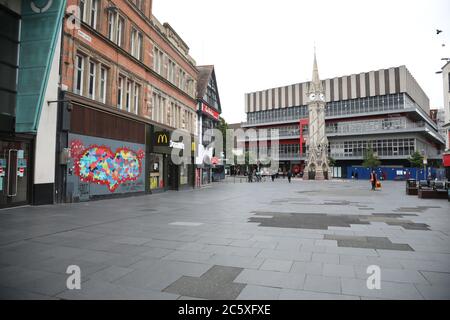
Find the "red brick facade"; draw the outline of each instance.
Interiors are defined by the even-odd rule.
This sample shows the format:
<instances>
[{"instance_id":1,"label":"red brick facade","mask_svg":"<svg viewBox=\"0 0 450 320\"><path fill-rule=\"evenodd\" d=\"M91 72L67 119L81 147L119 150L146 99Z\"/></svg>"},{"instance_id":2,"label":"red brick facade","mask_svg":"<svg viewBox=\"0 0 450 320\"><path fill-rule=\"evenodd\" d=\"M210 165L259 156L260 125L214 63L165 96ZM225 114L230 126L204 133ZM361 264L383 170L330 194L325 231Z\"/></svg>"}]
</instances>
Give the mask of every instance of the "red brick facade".
<instances>
[{"instance_id":1,"label":"red brick facade","mask_svg":"<svg viewBox=\"0 0 450 320\"><path fill-rule=\"evenodd\" d=\"M140 87L139 94L136 94L139 108L136 113L143 119L152 120L152 96L154 91L164 96L161 118L155 120L173 128L180 124L184 129L184 123L189 120L195 123L185 128L194 134L196 117L195 84L197 80L198 72L185 44L167 24L161 25L152 15L152 0L142 0L141 10L135 5L136 1L126 0L98 0L97 8L96 23L90 23L89 18L85 18L86 22L80 22L80 29L70 28L71 6L80 6L80 0L68 0L66 16L63 29L62 82L63 86L67 86L68 91L75 92L75 67L77 54L86 57L86 61L93 61L107 69L106 94L105 104L112 108L118 108L118 95L119 75L125 77ZM123 19L122 43L120 47L109 39L109 11L117 12ZM131 54L131 41L132 28L138 31L142 36L142 47L139 60ZM164 53L160 74L154 70L154 46ZM83 84L85 89L82 95L86 96L87 84L89 80L89 64L84 62ZM179 112L180 121L173 123L172 118L176 116L170 108L171 103L179 105L183 112ZM169 58L176 66L172 71L174 75L172 82L168 80L169 64ZM186 88L182 90L179 86L180 80L180 67L185 77L182 82ZM91 6L94 0L84 0L84 4ZM84 17L92 15L89 8L84 13ZM97 72L95 83L99 84L99 72ZM98 98L100 88L98 87L95 94ZM112 5L116 6L114 10L108 9ZM189 114L185 119L185 112Z\"/></svg>"}]
</instances>

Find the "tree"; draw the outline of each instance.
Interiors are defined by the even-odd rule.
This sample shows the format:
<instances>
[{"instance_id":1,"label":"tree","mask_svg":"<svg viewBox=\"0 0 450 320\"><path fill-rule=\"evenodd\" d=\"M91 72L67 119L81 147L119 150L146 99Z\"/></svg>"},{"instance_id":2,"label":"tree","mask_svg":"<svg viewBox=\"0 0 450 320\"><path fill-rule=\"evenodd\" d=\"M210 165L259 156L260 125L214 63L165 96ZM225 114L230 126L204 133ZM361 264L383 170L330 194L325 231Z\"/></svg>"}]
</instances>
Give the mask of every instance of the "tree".
<instances>
[{"instance_id":1,"label":"tree","mask_svg":"<svg viewBox=\"0 0 450 320\"><path fill-rule=\"evenodd\" d=\"M224 118L220 117L219 118L219 122L216 128L222 132L223 140L223 146L224 158L226 158L226 137L227 129L229 128L227 123Z\"/></svg>"},{"instance_id":2,"label":"tree","mask_svg":"<svg viewBox=\"0 0 450 320\"><path fill-rule=\"evenodd\" d=\"M329 158L328 156L328 164L330 167L334 167L336 164L336 160L330 156Z\"/></svg>"},{"instance_id":3,"label":"tree","mask_svg":"<svg viewBox=\"0 0 450 320\"><path fill-rule=\"evenodd\" d=\"M418 151L416 151L410 155L409 159L408 159L411 165L411 167L417 168L421 168L423 166L423 162L424 158L422 154Z\"/></svg>"},{"instance_id":4,"label":"tree","mask_svg":"<svg viewBox=\"0 0 450 320\"><path fill-rule=\"evenodd\" d=\"M381 163L377 156L376 156L374 152L370 147L364 155L363 167L370 168L375 168L379 166L380 166Z\"/></svg>"}]
</instances>

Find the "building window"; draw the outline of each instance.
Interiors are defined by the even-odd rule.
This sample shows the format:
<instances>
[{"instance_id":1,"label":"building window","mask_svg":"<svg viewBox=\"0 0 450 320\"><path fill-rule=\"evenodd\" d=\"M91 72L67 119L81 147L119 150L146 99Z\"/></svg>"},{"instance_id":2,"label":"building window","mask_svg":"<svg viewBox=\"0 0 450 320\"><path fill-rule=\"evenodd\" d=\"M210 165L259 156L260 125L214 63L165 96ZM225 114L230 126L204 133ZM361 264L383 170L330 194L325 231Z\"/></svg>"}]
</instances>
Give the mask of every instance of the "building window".
<instances>
[{"instance_id":1,"label":"building window","mask_svg":"<svg viewBox=\"0 0 450 320\"><path fill-rule=\"evenodd\" d=\"M180 89L185 91L185 76L186 76L185 72L181 69L179 69L179 87Z\"/></svg>"},{"instance_id":2,"label":"building window","mask_svg":"<svg viewBox=\"0 0 450 320\"><path fill-rule=\"evenodd\" d=\"M86 12L85 13L86 9L86 0L80 0L80 6L79 4L80 12L80 20L84 22L85 22Z\"/></svg>"},{"instance_id":3,"label":"building window","mask_svg":"<svg viewBox=\"0 0 450 320\"><path fill-rule=\"evenodd\" d=\"M109 19L108 24L108 38L119 46L122 46L123 42L123 33L125 21L124 18L119 15L115 12L110 11L108 19Z\"/></svg>"},{"instance_id":4,"label":"building window","mask_svg":"<svg viewBox=\"0 0 450 320\"><path fill-rule=\"evenodd\" d=\"M170 60L169 59L168 66L168 79L170 82L174 84L175 82L175 70L176 66L174 62Z\"/></svg>"},{"instance_id":5,"label":"building window","mask_svg":"<svg viewBox=\"0 0 450 320\"><path fill-rule=\"evenodd\" d=\"M82 95L83 93L83 87L84 67L84 59L81 55L77 55L76 57L75 74L75 93Z\"/></svg>"},{"instance_id":6,"label":"building window","mask_svg":"<svg viewBox=\"0 0 450 320\"><path fill-rule=\"evenodd\" d=\"M90 61L89 64L89 79L88 94L89 98L94 99L95 99L95 95L96 77L96 63L92 61Z\"/></svg>"},{"instance_id":7,"label":"building window","mask_svg":"<svg viewBox=\"0 0 450 320\"><path fill-rule=\"evenodd\" d=\"M122 46L123 40L123 36L124 22L124 18L120 17L119 17L117 26L117 30L116 43L118 46Z\"/></svg>"},{"instance_id":8,"label":"building window","mask_svg":"<svg viewBox=\"0 0 450 320\"><path fill-rule=\"evenodd\" d=\"M135 84L134 87L134 110L136 115L140 114L139 113L140 105L140 86L137 84Z\"/></svg>"},{"instance_id":9,"label":"building window","mask_svg":"<svg viewBox=\"0 0 450 320\"><path fill-rule=\"evenodd\" d=\"M124 81L123 77L120 77L119 75L118 83L117 100L117 105L119 109L122 109L123 88Z\"/></svg>"},{"instance_id":10,"label":"building window","mask_svg":"<svg viewBox=\"0 0 450 320\"><path fill-rule=\"evenodd\" d=\"M106 103L106 97L107 79L107 69L103 67L101 67L100 72L100 99L102 103Z\"/></svg>"},{"instance_id":11,"label":"building window","mask_svg":"<svg viewBox=\"0 0 450 320\"><path fill-rule=\"evenodd\" d=\"M143 40L142 34L134 28L132 28L131 35L131 54L136 58L139 60L141 59L142 46Z\"/></svg>"},{"instance_id":12,"label":"building window","mask_svg":"<svg viewBox=\"0 0 450 320\"><path fill-rule=\"evenodd\" d=\"M154 47L153 65L154 69L158 74L162 75L163 63L163 52L158 49L159 48Z\"/></svg>"},{"instance_id":13,"label":"building window","mask_svg":"<svg viewBox=\"0 0 450 320\"><path fill-rule=\"evenodd\" d=\"M89 23L92 28L96 29L97 23L98 2L98 0L92 0L91 5L91 10L90 21Z\"/></svg>"},{"instance_id":14,"label":"building window","mask_svg":"<svg viewBox=\"0 0 450 320\"><path fill-rule=\"evenodd\" d=\"M126 94L126 111L131 112L130 107L131 109L131 82L129 81L127 81Z\"/></svg>"},{"instance_id":15,"label":"building window","mask_svg":"<svg viewBox=\"0 0 450 320\"><path fill-rule=\"evenodd\" d=\"M80 6L79 4L80 12L80 20L88 24L93 28L96 30L97 26L98 4L99 0L80 0Z\"/></svg>"},{"instance_id":16,"label":"building window","mask_svg":"<svg viewBox=\"0 0 450 320\"><path fill-rule=\"evenodd\" d=\"M115 27L116 15L115 13L110 11L108 17L108 36L109 40L114 41L114 31Z\"/></svg>"}]
</instances>

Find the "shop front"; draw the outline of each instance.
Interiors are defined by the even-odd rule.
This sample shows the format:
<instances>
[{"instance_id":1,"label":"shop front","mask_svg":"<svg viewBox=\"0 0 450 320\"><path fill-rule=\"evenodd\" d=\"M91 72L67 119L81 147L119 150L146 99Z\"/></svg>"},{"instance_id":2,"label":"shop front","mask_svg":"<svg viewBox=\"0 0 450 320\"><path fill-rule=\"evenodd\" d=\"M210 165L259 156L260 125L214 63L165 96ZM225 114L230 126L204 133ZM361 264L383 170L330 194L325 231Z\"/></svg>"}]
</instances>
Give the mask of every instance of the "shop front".
<instances>
[{"instance_id":1,"label":"shop front","mask_svg":"<svg viewBox=\"0 0 450 320\"><path fill-rule=\"evenodd\" d=\"M57 171L58 181L57 186L58 202L77 202L142 194L146 193L146 183L145 176L147 165L145 132L148 125L138 120L121 116L106 109L98 109L94 106L88 107L82 98L66 92L65 100L71 101L71 108L61 107L61 116L58 137L59 142Z\"/></svg>"},{"instance_id":2,"label":"shop front","mask_svg":"<svg viewBox=\"0 0 450 320\"><path fill-rule=\"evenodd\" d=\"M161 128L157 126L153 126L151 151L149 158L149 179L150 193L159 192L169 190L180 190L194 187L196 174L192 160L193 153L195 150L195 143L193 140L189 143L181 138L177 141L172 141L172 132ZM172 153L184 159L181 163L172 159ZM185 152L189 153L185 158Z\"/></svg>"},{"instance_id":3,"label":"shop front","mask_svg":"<svg viewBox=\"0 0 450 320\"><path fill-rule=\"evenodd\" d=\"M32 183L32 164L29 163L32 158L31 153L32 144L30 140L16 138L11 139L0 137L0 208L4 208L9 207L29 204L31 200L30 191Z\"/></svg>"}]
</instances>

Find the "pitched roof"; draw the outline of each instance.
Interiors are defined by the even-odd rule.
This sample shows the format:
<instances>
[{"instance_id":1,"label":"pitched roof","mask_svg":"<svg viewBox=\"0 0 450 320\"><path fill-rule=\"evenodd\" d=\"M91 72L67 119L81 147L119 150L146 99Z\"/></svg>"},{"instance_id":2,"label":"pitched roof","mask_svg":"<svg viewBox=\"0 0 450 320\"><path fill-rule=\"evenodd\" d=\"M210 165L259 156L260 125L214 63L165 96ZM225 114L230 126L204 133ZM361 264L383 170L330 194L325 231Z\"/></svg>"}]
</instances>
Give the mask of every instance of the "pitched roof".
<instances>
[{"instance_id":1,"label":"pitched roof","mask_svg":"<svg viewBox=\"0 0 450 320\"><path fill-rule=\"evenodd\" d=\"M214 69L214 65L208 65L204 66L196 66L199 71L197 85L197 98L201 99L202 98L203 98L206 93L208 83Z\"/></svg>"}]
</instances>

